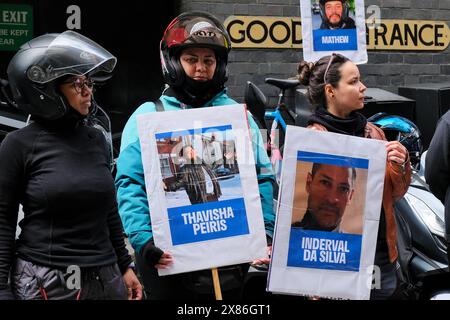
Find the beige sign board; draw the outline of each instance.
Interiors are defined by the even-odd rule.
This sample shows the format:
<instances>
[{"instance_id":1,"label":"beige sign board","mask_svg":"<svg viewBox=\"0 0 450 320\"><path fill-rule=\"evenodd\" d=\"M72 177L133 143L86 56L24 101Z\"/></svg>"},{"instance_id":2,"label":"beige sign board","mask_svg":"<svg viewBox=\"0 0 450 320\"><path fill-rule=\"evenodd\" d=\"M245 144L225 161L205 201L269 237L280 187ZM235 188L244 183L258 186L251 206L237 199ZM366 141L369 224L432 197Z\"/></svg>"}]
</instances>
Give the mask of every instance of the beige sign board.
<instances>
[{"instance_id":1,"label":"beige sign board","mask_svg":"<svg viewBox=\"0 0 450 320\"><path fill-rule=\"evenodd\" d=\"M383 19L377 28L367 28L367 49L372 50L411 50L434 51L443 51L448 47L450 40L450 30L446 21L401 20L391 20ZM244 16L231 16L226 19L224 23L230 35L233 48L273 48L277 49L288 48L302 48L302 32L301 19L297 17Z\"/></svg>"}]
</instances>

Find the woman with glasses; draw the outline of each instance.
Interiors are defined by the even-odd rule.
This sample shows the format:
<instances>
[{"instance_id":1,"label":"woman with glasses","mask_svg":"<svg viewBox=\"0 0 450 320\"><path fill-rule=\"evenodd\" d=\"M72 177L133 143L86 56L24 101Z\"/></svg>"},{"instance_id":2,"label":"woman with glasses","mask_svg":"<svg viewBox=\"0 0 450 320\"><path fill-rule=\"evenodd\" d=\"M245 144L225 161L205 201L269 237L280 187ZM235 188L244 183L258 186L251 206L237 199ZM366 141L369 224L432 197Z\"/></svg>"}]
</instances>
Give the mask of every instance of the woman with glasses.
<instances>
[{"instance_id":1,"label":"woman with glasses","mask_svg":"<svg viewBox=\"0 0 450 320\"><path fill-rule=\"evenodd\" d=\"M358 67L347 58L339 54L335 54L322 58L315 63L301 62L298 68L298 77L302 84L307 86L307 96L315 110L308 122L308 128L324 131L373 139L386 140L383 131L371 123L359 112L364 106L364 95L366 88L361 81ZM393 204L406 193L411 177L410 162L406 148L398 141L386 142L387 160L383 197L383 204L381 210L375 259L374 264L380 268L381 274L381 287L372 289L371 299L387 299L393 294L397 284L395 269L395 265L398 255L396 243L396 227Z\"/></svg>"},{"instance_id":2,"label":"woman with glasses","mask_svg":"<svg viewBox=\"0 0 450 320\"><path fill-rule=\"evenodd\" d=\"M89 114L91 106L91 100L93 89L94 84L93 80L84 76L68 76L68 80L61 82L60 89L61 93L65 96L68 101L69 105L77 111L80 115L85 116Z\"/></svg>"},{"instance_id":3,"label":"woman with glasses","mask_svg":"<svg viewBox=\"0 0 450 320\"><path fill-rule=\"evenodd\" d=\"M87 124L97 109L92 93L95 78L100 76L103 80L111 76L117 59L96 43L72 31L59 34L49 34L38 37L23 45L10 62L7 72L14 98L18 108L31 115L31 124L8 135L0 146L0 299L141 299L142 288L133 271L132 259L126 248L123 236L123 229L117 208L115 188L109 165L107 142L102 131ZM20 221L21 233L16 241L15 236L19 205L23 206L24 218Z\"/></svg>"}]
</instances>

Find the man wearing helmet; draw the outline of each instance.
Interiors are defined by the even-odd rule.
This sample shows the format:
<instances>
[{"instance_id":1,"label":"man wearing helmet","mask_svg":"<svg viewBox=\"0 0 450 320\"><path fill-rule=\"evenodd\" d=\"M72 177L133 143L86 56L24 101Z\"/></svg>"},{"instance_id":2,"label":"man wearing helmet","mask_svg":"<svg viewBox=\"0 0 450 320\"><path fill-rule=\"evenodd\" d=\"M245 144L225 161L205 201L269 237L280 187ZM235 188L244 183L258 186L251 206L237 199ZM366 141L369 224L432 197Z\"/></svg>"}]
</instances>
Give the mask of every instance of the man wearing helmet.
<instances>
[{"instance_id":1,"label":"man wearing helmet","mask_svg":"<svg viewBox=\"0 0 450 320\"><path fill-rule=\"evenodd\" d=\"M158 277L157 268L166 268L175 262L169 252L164 252L154 245L142 164L136 117L149 112L230 105L237 103L226 95L225 83L227 79L227 70L228 54L231 48L229 36L224 27L214 16L203 12L189 12L180 15L172 21L166 29L160 44L160 54L163 76L167 85L158 101L145 103L138 108L129 119L123 131L120 154L117 166L116 184L118 195L119 209L125 229L136 252L137 263L143 279L145 288L149 290L149 299L187 299L214 298L209 269L204 278L202 271L168 276ZM270 162L264 149L262 137L254 120L249 116L249 120L261 200L268 239L270 241L273 232L274 216L272 200L273 192L272 185L274 178ZM227 278L230 282L222 283L223 297L238 298L242 290L242 281L249 265L241 265L233 269L229 278L221 272L221 279ZM207 292L191 289L197 286L197 280L203 277L210 287ZM206 296L200 295L206 292Z\"/></svg>"},{"instance_id":2,"label":"man wearing helmet","mask_svg":"<svg viewBox=\"0 0 450 320\"><path fill-rule=\"evenodd\" d=\"M31 115L32 122L25 127L9 134L0 146L0 239L0 299L14 298L23 300L36 299L141 299L142 288L132 268L132 260L125 245L108 155L107 143L103 132L88 124L98 108L93 97L94 80L99 74L106 78L112 74L117 59L93 41L73 31L67 31L60 34L48 34L40 36L24 44L10 62L7 71L14 99L19 109ZM21 232L17 243L15 237L19 204L23 205L24 219L20 222ZM11 273L11 289L7 285Z\"/></svg>"},{"instance_id":3,"label":"man wearing helmet","mask_svg":"<svg viewBox=\"0 0 450 320\"><path fill-rule=\"evenodd\" d=\"M349 9L348 6L348 0L320 0L319 4L321 17L322 17L322 23L319 29L353 29L356 27L353 19L348 16Z\"/></svg>"}]
</instances>

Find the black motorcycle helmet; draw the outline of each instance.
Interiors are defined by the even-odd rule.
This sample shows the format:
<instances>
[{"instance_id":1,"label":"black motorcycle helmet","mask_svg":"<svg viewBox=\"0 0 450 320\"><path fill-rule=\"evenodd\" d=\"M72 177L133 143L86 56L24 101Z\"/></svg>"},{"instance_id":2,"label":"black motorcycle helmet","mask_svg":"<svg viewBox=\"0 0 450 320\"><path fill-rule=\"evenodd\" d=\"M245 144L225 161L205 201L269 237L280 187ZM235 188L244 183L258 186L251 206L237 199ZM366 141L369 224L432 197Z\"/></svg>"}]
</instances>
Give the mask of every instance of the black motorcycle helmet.
<instances>
[{"instance_id":1,"label":"black motorcycle helmet","mask_svg":"<svg viewBox=\"0 0 450 320\"><path fill-rule=\"evenodd\" d=\"M421 133L418 127L410 120L401 116L385 114L383 111L372 116L368 120L379 127L383 130L388 141L398 140L404 146L407 148L409 154L411 165L418 170L420 166L420 159L423 149L421 138Z\"/></svg>"},{"instance_id":2,"label":"black motorcycle helmet","mask_svg":"<svg viewBox=\"0 0 450 320\"><path fill-rule=\"evenodd\" d=\"M334 1L339 1L341 2L343 7L343 11L341 19L341 25L343 24L345 20L349 17L349 7L348 0L320 0L319 3L320 13L322 21L329 25L331 25L326 15L325 9L325 5L327 2ZM335 27L339 27L341 26L337 26Z\"/></svg>"},{"instance_id":3,"label":"black motorcycle helmet","mask_svg":"<svg viewBox=\"0 0 450 320\"><path fill-rule=\"evenodd\" d=\"M70 108L64 96L59 92L58 87L62 79L68 76L77 76L84 75L91 78L95 81L103 81L112 76L112 72L118 60L103 48L91 40L73 31L66 31L60 34L56 33L39 36L22 45L10 62L7 69L8 78L13 96L18 108L36 117L48 120L55 120L64 116Z\"/></svg>"},{"instance_id":4,"label":"black motorcycle helmet","mask_svg":"<svg viewBox=\"0 0 450 320\"><path fill-rule=\"evenodd\" d=\"M203 47L210 48L215 51L217 61L215 73L211 81L209 88L216 93L222 90L227 79L227 70L228 54L231 48L230 39L226 30L220 21L211 14L203 12L188 12L180 15L171 22L166 29L160 43L160 53L162 70L165 81L170 87L183 90L195 99L196 92L189 91L189 86L186 86L186 75L182 67L179 59L182 50L191 47Z\"/></svg>"}]
</instances>

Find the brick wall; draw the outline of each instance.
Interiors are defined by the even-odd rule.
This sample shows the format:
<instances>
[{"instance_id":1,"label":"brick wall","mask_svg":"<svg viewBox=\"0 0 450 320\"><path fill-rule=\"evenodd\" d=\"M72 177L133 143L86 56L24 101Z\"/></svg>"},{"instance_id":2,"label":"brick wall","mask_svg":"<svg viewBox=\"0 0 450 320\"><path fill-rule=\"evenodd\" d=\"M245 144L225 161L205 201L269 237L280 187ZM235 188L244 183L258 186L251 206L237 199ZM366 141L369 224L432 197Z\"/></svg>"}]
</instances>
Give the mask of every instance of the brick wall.
<instances>
[{"instance_id":1,"label":"brick wall","mask_svg":"<svg viewBox=\"0 0 450 320\"><path fill-rule=\"evenodd\" d=\"M368 51L368 63L360 66L362 78L367 86L381 88L396 93L399 86L411 84L433 82L450 82L450 46L444 51ZM229 71L230 76L227 83L230 96L242 102L246 81L251 81L255 83L267 94L271 97L271 102L275 102L277 91L271 86L264 84L264 78L269 77L287 78L296 75L296 65L304 58L301 49L233 49L230 54ZM299 0L178 0L177 13L192 10L200 10L210 12L223 21L230 15L275 16L300 16ZM450 21L450 0L365 0L365 6L376 5L381 6L381 19L396 19L427 20Z\"/></svg>"}]
</instances>

